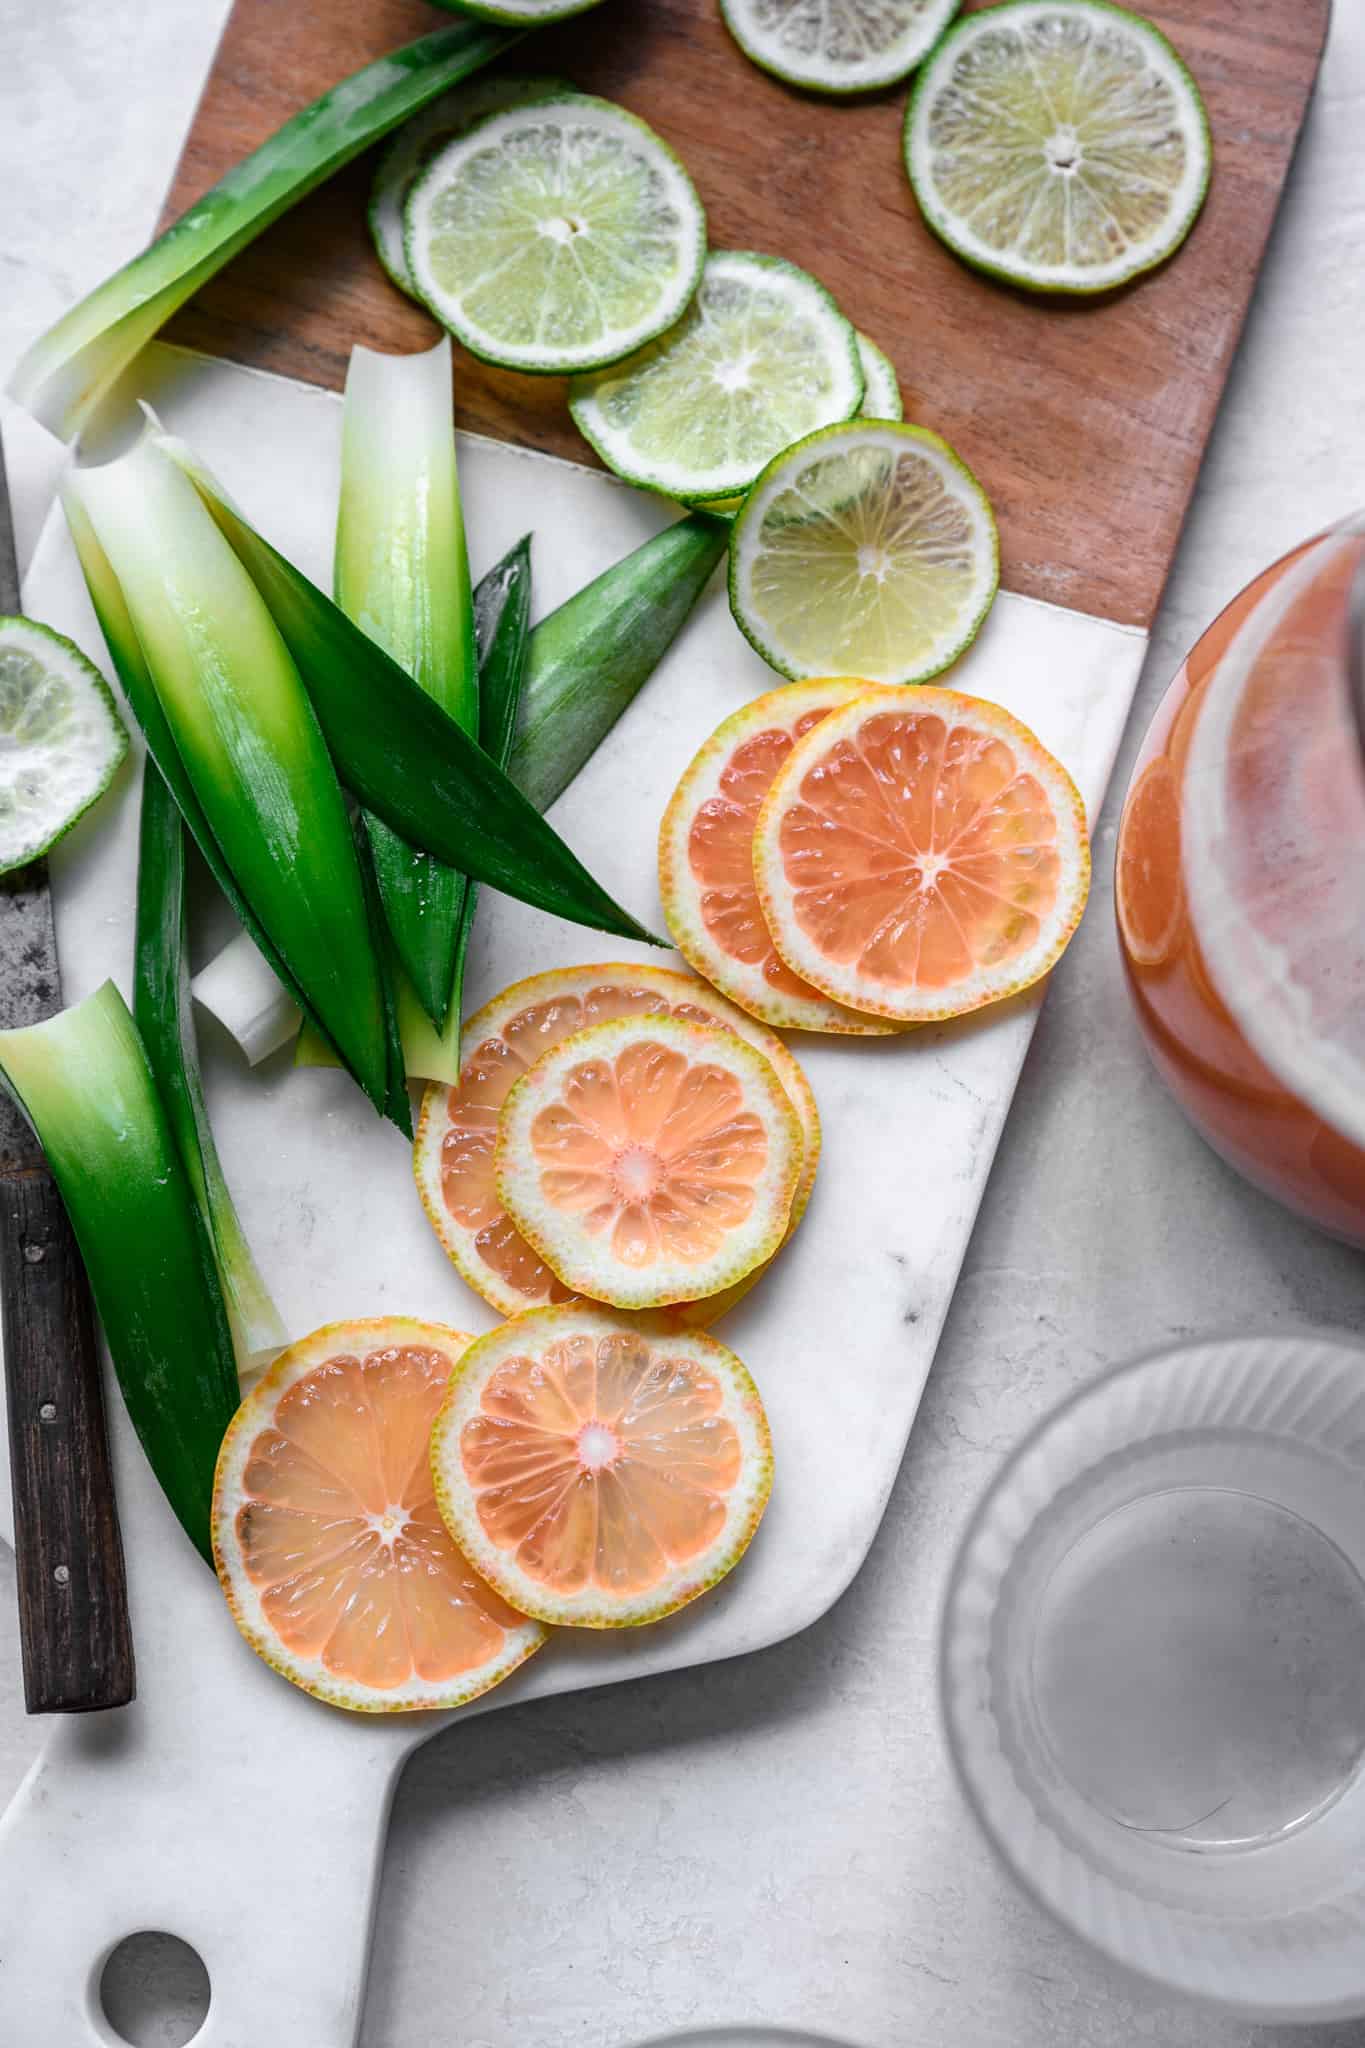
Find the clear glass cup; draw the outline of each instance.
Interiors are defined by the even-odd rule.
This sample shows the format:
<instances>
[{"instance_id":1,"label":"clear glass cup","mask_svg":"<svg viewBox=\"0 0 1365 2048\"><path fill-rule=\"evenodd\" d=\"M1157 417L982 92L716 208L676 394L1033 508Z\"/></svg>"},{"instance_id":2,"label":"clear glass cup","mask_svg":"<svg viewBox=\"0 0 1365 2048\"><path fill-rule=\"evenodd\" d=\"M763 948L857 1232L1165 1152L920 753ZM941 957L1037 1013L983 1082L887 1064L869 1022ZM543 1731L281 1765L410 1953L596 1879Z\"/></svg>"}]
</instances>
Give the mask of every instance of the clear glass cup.
<instances>
[{"instance_id":1,"label":"clear glass cup","mask_svg":"<svg viewBox=\"0 0 1365 2048\"><path fill-rule=\"evenodd\" d=\"M1298 548L1255 579L1204 635L1174 679L1148 731L1127 797L1119 830L1115 895L1120 944L1138 1017L1158 1071L1206 1139L1249 1178L1326 1229L1365 1247L1365 519L1358 518Z\"/></svg>"},{"instance_id":2,"label":"clear glass cup","mask_svg":"<svg viewBox=\"0 0 1365 2048\"><path fill-rule=\"evenodd\" d=\"M1119 1369L1065 1403L1012 1457L975 1514L954 1569L944 1615L941 1678L946 1729L963 1785L983 1827L1021 1884L1068 1926L1116 1961L1165 1986L1260 2020L1312 2021L1365 2014L1365 1358L1365 1349L1327 1338L1273 1336L1190 1344Z\"/></svg>"}]
</instances>

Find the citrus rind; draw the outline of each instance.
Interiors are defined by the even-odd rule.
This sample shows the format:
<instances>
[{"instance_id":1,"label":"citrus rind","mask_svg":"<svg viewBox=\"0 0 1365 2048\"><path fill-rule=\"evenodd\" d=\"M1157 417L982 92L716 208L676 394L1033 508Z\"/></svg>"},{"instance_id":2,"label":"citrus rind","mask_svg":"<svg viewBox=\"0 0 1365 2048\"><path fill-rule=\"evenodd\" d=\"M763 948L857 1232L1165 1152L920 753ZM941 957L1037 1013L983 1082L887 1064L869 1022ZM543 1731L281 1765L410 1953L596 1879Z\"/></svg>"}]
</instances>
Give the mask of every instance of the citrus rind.
<instances>
[{"instance_id":1,"label":"citrus rind","mask_svg":"<svg viewBox=\"0 0 1365 2048\"><path fill-rule=\"evenodd\" d=\"M734 1568L753 1538L772 1491L773 1461L770 1431L759 1392L739 1359L711 1336L695 1331L662 1333L633 1319L586 1304L529 1310L472 1344L456 1369L432 1434L431 1452L437 1502L453 1538L478 1573L513 1606L547 1624L604 1630L637 1626L663 1619L710 1590ZM701 1374L720 1391L717 1413L738 1437L740 1473L726 1494L723 1524L705 1547L673 1563L646 1590L623 1594L596 1583L560 1592L524 1568L507 1546L490 1539L462 1453L463 1431L487 1415L483 1398L491 1380L510 1360L527 1359L535 1370L554 1346L577 1340L597 1346L640 1340L662 1373Z\"/></svg>"},{"instance_id":2,"label":"citrus rind","mask_svg":"<svg viewBox=\"0 0 1365 2048\"><path fill-rule=\"evenodd\" d=\"M499 1626L503 1642L493 1656L453 1680L428 1681L415 1674L400 1686L380 1689L349 1682L328 1668L321 1657L304 1657L287 1648L265 1613L261 1590L247 1571L238 1529L238 1513L251 1494L247 1476L254 1446L271 1425L280 1398L306 1376L338 1357L367 1355L392 1346L414 1346L443 1355L453 1369L473 1340L467 1334L410 1317L346 1320L321 1328L282 1351L244 1400L225 1433L217 1461L212 1510L212 1538L216 1568L233 1619L248 1644L274 1671L317 1699L352 1711L375 1713L453 1709L468 1703L505 1679L546 1641L546 1630L535 1620L496 1612L504 1607L500 1597L471 1601Z\"/></svg>"},{"instance_id":3,"label":"citrus rind","mask_svg":"<svg viewBox=\"0 0 1365 2048\"><path fill-rule=\"evenodd\" d=\"M862 1015L795 978L775 953L752 879L752 829L742 850L743 872L728 872L724 886L707 885L694 870L690 845L699 823L741 841L746 833L744 816L725 784L736 773L749 783L748 764L740 758L746 745L771 750L773 740L787 741L814 719L865 694L870 686L857 678L827 677L770 690L723 721L689 764L667 805L658 834L660 887L666 923L676 946L694 968L742 1010L770 1027L853 1035L885 1035L895 1027L880 1018ZM717 929L738 924L743 955L720 944ZM727 867L733 869L742 849L737 843Z\"/></svg>"},{"instance_id":4,"label":"citrus rind","mask_svg":"<svg viewBox=\"0 0 1365 2048\"><path fill-rule=\"evenodd\" d=\"M1044 976L1065 950L1084 910L1090 879L1090 855L1084 804L1069 775L1024 723L995 704L948 689L926 688L909 693L894 689L875 690L823 721L794 746L765 798L754 837L755 873L764 914L779 950L793 970L833 997L909 1025L950 1019L1025 990ZM834 959L815 942L799 916L796 890L783 851L784 826L804 831L815 814L816 797L806 780L816 770L828 786L832 754L858 747L869 721L942 721L946 736L963 731L1007 749L1016 767L1010 785L1027 777L1042 790L1054 828L1058 879L1052 901L1036 915L1011 903L1013 924L1038 923L1038 937L1025 952L1002 945L1000 961L977 962L973 971L936 992L902 984ZM876 744L894 748L897 764L903 764L912 745L922 753L923 737L878 733ZM886 841L909 870L921 856L896 842L894 820ZM1033 844L1012 837L1006 851L1029 866ZM881 849L876 857L879 878L891 871ZM863 959L880 934L874 931L858 956ZM903 912L887 913L887 924L902 922ZM1005 924L1005 938L1014 936L1014 925ZM979 810L960 829L969 831ZM941 775L941 762L925 772Z\"/></svg>"},{"instance_id":5,"label":"citrus rind","mask_svg":"<svg viewBox=\"0 0 1365 2048\"><path fill-rule=\"evenodd\" d=\"M571 1292L627 1310L653 1309L711 1297L741 1281L775 1255L787 1234L802 1169L803 1146L798 1116L771 1064L738 1034L678 1018L653 1016L597 1024L562 1041L512 1085L502 1109L494 1154L499 1199L521 1234ZM644 1122L633 1126L623 1097L642 1107ZM668 1101L661 1122L654 1105Z\"/></svg>"}]
</instances>

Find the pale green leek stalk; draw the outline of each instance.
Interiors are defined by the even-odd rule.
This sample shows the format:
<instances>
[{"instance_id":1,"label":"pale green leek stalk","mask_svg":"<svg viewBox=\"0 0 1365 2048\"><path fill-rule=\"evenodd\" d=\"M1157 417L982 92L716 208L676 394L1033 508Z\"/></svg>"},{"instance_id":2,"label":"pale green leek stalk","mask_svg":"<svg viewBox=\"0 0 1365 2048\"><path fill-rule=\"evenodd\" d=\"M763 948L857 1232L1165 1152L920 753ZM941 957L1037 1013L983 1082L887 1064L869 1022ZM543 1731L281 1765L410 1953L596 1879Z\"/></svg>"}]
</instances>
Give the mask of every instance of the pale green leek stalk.
<instances>
[{"instance_id":1,"label":"pale green leek stalk","mask_svg":"<svg viewBox=\"0 0 1365 2048\"><path fill-rule=\"evenodd\" d=\"M504 767L512 740L525 665L531 595L531 535L526 535L481 580L473 596L478 665L480 747ZM288 1034L299 1015L245 934L213 962L215 973L206 998L253 1060ZM458 1084L461 1065L462 1003L454 1002L444 1030L438 1033L409 992L405 1005L401 983L397 1009L407 1078ZM462 996L463 972L477 901L477 884L470 880L465 888L456 930L456 988ZM297 1041L296 1060L302 1066L334 1065L336 1056L306 1021ZM252 1054L251 1043L262 1045L262 1053Z\"/></svg>"},{"instance_id":2,"label":"pale green leek stalk","mask_svg":"<svg viewBox=\"0 0 1365 2048\"><path fill-rule=\"evenodd\" d=\"M185 890L185 823L154 761L149 757L144 765L140 826L134 977L134 1015L183 1164L211 1241L241 1379L245 1384L284 1346L287 1333L253 1257L223 1172L204 1099L191 1004Z\"/></svg>"},{"instance_id":3,"label":"pale green leek stalk","mask_svg":"<svg viewBox=\"0 0 1365 2048\"><path fill-rule=\"evenodd\" d=\"M440 94L519 41L518 35L470 21L422 37L356 72L293 117L227 174L148 247L69 311L25 353L11 379L8 393L60 438L70 439L79 431L105 392L176 309L283 212L336 171Z\"/></svg>"},{"instance_id":4,"label":"pale green leek stalk","mask_svg":"<svg viewBox=\"0 0 1365 2048\"><path fill-rule=\"evenodd\" d=\"M344 612L469 733L478 734L478 685L472 595L456 465L450 341L444 336L432 350L398 357L356 346L352 351L345 390L340 496L335 545L334 596ZM366 814L380 898L403 978L398 982L400 1019L415 1000L439 1033L459 1007L457 938L466 877L400 838L382 819Z\"/></svg>"},{"instance_id":5,"label":"pale green leek stalk","mask_svg":"<svg viewBox=\"0 0 1365 2048\"><path fill-rule=\"evenodd\" d=\"M307 693L266 607L187 476L153 432L146 432L129 453L106 467L72 472L66 490L88 522L123 607L108 623L133 634L133 646L113 650L120 673L140 671L152 684L159 718L147 732L155 754L168 738L175 755L166 777L175 795L188 780L200 826L209 833L236 886L324 1032L375 1103L402 1124L409 1118L406 1094L393 1076L402 1066L387 1022L386 999L346 804Z\"/></svg>"},{"instance_id":6,"label":"pale green leek stalk","mask_svg":"<svg viewBox=\"0 0 1365 2048\"><path fill-rule=\"evenodd\" d=\"M0 1032L0 1070L43 1146L77 1239L126 1407L158 1480L191 1539L211 1563L210 1510L216 1454L239 1398L235 1360L211 1246L136 1026L114 984L108 981L85 1001L37 1025Z\"/></svg>"}]
</instances>

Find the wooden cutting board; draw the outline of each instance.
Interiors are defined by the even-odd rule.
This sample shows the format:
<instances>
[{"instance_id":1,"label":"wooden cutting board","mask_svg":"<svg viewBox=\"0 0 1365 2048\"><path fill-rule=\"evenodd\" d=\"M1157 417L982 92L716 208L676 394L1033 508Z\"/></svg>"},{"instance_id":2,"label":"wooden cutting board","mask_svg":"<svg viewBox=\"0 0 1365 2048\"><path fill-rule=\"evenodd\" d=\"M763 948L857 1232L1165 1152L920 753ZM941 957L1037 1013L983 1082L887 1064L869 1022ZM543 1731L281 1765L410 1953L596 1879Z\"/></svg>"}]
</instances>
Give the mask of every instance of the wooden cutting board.
<instances>
[{"instance_id":1,"label":"wooden cutting board","mask_svg":"<svg viewBox=\"0 0 1365 2048\"><path fill-rule=\"evenodd\" d=\"M620 101L652 124L681 152L707 207L712 244L776 252L812 270L896 363L909 417L946 435L986 484L1000 516L1005 587L1112 620L1150 627L1247 307L1320 57L1331 0L1157 0L1148 11L1187 59L1207 102L1216 146L1213 185L1201 219L1176 260L1141 284L1089 306L1040 302L980 278L956 261L925 228L909 190L899 151L904 88L850 104L794 93L751 65L728 37L714 0L610 0L592 13L530 36L502 62L509 68L553 72ZM409 351L435 338L435 324L389 283L370 247L364 206L375 159L369 155L300 206L209 284L172 324L167 338L312 383L340 388L351 343ZM299 106L377 55L440 24L438 10L414 0L237 0L166 203L172 219ZM456 378L460 426L588 462L593 460L565 410L563 381L498 372L461 355Z\"/></svg>"}]
</instances>

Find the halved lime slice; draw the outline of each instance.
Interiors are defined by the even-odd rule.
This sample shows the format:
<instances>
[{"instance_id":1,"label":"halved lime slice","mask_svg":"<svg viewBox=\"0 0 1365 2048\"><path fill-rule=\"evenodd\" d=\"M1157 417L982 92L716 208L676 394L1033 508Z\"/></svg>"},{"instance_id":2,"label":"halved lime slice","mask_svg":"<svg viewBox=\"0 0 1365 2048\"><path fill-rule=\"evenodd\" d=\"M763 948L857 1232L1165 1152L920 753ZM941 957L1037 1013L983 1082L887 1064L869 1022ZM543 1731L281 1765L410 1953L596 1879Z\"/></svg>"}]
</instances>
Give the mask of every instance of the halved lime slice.
<instances>
[{"instance_id":1,"label":"halved lime slice","mask_svg":"<svg viewBox=\"0 0 1365 2048\"><path fill-rule=\"evenodd\" d=\"M784 259L744 252L711 252L687 315L663 338L602 375L574 380L569 408L581 432L613 470L632 482L696 504L730 498L746 490L776 452L817 427L851 418L862 399L863 379L854 330L823 285Z\"/></svg>"},{"instance_id":2,"label":"halved lime slice","mask_svg":"<svg viewBox=\"0 0 1365 2048\"><path fill-rule=\"evenodd\" d=\"M849 675L885 683L918 683L935 676L957 659L975 636L993 600L998 582L998 535L989 503L977 480L943 440L925 429L899 423L858 420L811 435L773 460L746 499L731 533L729 583L731 611L747 638L770 665L791 679Z\"/></svg>"},{"instance_id":3,"label":"halved lime slice","mask_svg":"<svg viewBox=\"0 0 1365 2048\"><path fill-rule=\"evenodd\" d=\"M70 640L39 623L17 616L0 617L0 873L19 867L47 851L105 791L126 754L129 740L104 678Z\"/></svg>"},{"instance_id":4,"label":"halved lime slice","mask_svg":"<svg viewBox=\"0 0 1365 2048\"><path fill-rule=\"evenodd\" d=\"M899 421L903 418L903 404L894 368L885 353L859 330L855 337L864 379L864 392L859 417Z\"/></svg>"},{"instance_id":5,"label":"halved lime slice","mask_svg":"<svg viewBox=\"0 0 1365 2048\"><path fill-rule=\"evenodd\" d=\"M928 225L965 261L1018 285L1042 291L1093 293L1114 287L1162 262L1185 239L1202 205L1210 176L1211 142L1206 113L1194 81L1167 39L1146 20L1098 0L1010 0L963 19L944 39L919 75L907 112L903 147L911 184Z\"/></svg>"},{"instance_id":6,"label":"halved lime slice","mask_svg":"<svg viewBox=\"0 0 1365 2048\"><path fill-rule=\"evenodd\" d=\"M480 75L444 94L404 125L380 158L372 187L368 213L370 231L379 259L393 282L409 296L420 298L408 269L404 239L403 207L419 172L446 142L466 132L479 119L490 113L574 90L566 81L554 77Z\"/></svg>"},{"instance_id":7,"label":"halved lime slice","mask_svg":"<svg viewBox=\"0 0 1365 2048\"><path fill-rule=\"evenodd\" d=\"M475 355L494 363L531 372L561 374L613 363L672 325L685 310L701 275L706 243L705 212L678 158L644 122L601 98L565 94L487 116L442 149L415 182L405 206L406 252L411 276L431 310Z\"/></svg>"},{"instance_id":8,"label":"halved lime slice","mask_svg":"<svg viewBox=\"0 0 1365 2048\"><path fill-rule=\"evenodd\" d=\"M902 79L933 47L962 0L806 0L721 0L721 13L732 35L753 62L789 83L830 94L854 93L883 87Z\"/></svg>"}]
</instances>

